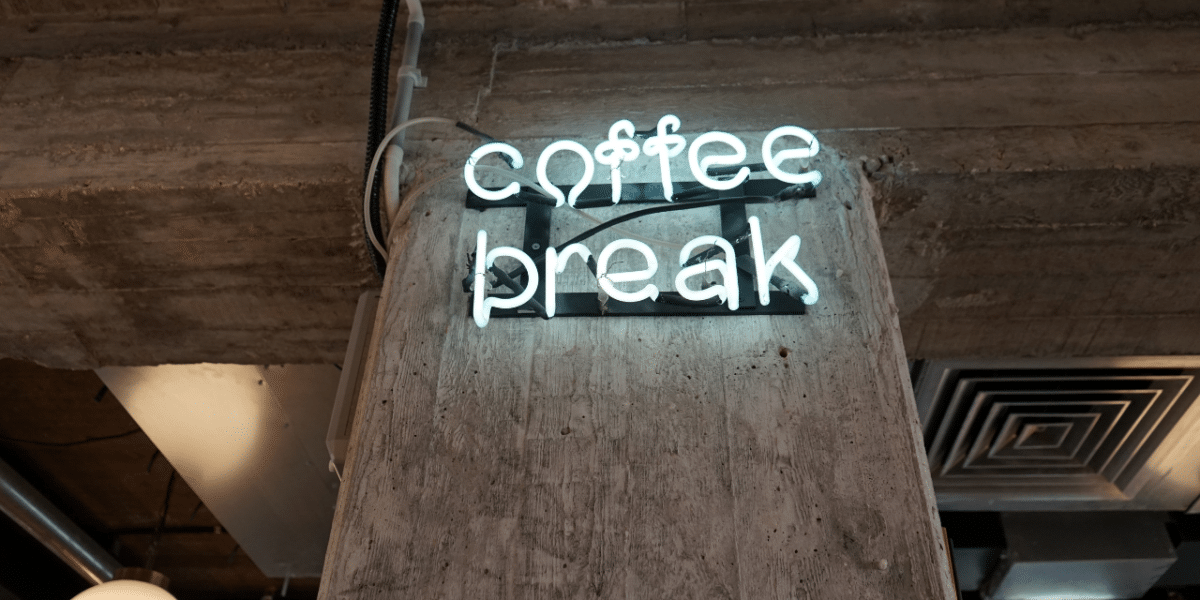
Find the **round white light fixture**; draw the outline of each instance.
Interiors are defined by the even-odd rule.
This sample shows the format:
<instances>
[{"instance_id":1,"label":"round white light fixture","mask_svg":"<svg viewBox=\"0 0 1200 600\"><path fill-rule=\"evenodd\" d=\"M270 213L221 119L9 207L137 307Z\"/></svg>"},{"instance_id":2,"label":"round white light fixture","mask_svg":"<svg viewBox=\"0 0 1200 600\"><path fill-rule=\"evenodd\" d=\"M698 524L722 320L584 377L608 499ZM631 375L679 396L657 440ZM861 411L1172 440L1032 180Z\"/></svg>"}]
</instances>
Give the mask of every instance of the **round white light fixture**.
<instances>
[{"instance_id":1,"label":"round white light fixture","mask_svg":"<svg viewBox=\"0 0 1200 600\"><path fill-rule=\"evenodd\" d=\"M132 580L113 580L90 588L75 596L72 600L177 600L174 596L162 588L148 582Z\"/></svg>"},{"instance_id":2,"label":"round white light fixture","mask_svg":"<svg viewBox=\"0 0 1200 600\"><path fill-rule=\"evenodd\" d=\"M114 572L113 579L90 588L75 596L72 600L177 600L174 596L168 592L169 578L161 573L147 568L129 567L121 567Z\"/></svg>"}]
</instances>

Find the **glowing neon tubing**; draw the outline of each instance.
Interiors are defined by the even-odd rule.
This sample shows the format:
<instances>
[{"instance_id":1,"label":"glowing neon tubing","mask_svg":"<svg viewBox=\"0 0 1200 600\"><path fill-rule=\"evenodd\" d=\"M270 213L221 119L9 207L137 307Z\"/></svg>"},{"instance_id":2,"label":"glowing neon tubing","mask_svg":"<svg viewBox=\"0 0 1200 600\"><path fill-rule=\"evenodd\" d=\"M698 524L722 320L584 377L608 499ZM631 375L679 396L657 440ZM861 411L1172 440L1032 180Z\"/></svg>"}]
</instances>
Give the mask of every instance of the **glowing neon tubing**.
<instances>
[{"instance_id":1,"label":"glowing neon tubing","mask_svg":"<svg viewBox=\"0 0 1200 600\"><path fill-rule=\"evenodd\" d=\"M569 140L560 140L551 144L544 149L538 160L536 171L538 180L542 188L553 196L557 201L556 207L563 205L564 201L574 208L577 199L590 183L594 175L595 167L592 155L582 144ZM546 171L551 155L561 151L568 151L576 153L583 158L585 170L582 179L572 187L566 199L560 190L550 182Z\"/></svg>"},{"instance_id":2,"label":"glowing neon tubing","mask_svg":"<svg viewBox=\"0 0 1200 600\"><path fill-rule=\"evenodd\" d=\"M494 201L502 200L518 193L521 186L515 182L511 182L500 190L488 190L479 185L475 177L476 164L485 156L492 153L504 154L510 158L514 169L520 169L524 164L523 157L517 149L507 143L493 142L482 145L471 153L464 167L464 178L468 187L474 194L483 199Z\"/></svg>"},{"instance_id":3,"label":"glowing neon tubing","mask_svg":"<svg viewBox=\"0 0 1200 600\"><path fill-rule=\"evenodd\" d=\"M707 175L708 168L714 165L735 165L744 161L746 157L746 147L740 139L728 133L715 131L702 134L693 141L688 151L689 166L696 181L708 188L716 190L729 190L739 186L750 176L750 170L746 167L740 168L734 177L724 181L713 179ZM699 159L699 151L701 147L710 143L723 143L730 146L735 150L733 154L708 156L703 159Z\"/></svg>"},{"instance_id":4,"label":"glowing neon tubing","mask_svg":"<svg viewBox=\"0 0 1200 600\"><path fill-rule=\"evenodd\" d=\"M637 292L625 292L616 288L612 283L618 283L640 281L650 279L657 270L658 266L657 258L647 245L638 241L626 239L618 239L607 245L598 257L597 277L600 288L612 298L622 302L632 303L648 299L657 299L659 292L658 288L649 283ZM609 260L616 251L623 249L633 250L642 253L647 262L647 268L643 270L619 273L608 273L608 266Z\"/></svg>"},{"instance_id":5,"label":"glowing neon tubing","mask_svg":"<svg viewBox=\"0 0 1200 600\"><path fill-rule=\"evenodd\" d=\"M667 201L672 201L673 191L670 164L670 158L680 154L686 145L686 140L676 133L668 133L668 127L673 128L669 131L679 131L681 124L679 118L674 115L663 115L657 125L657 135L647 139L643 145L643 152L648 156L659 156L660 168L664 197Z\"/></svg>"},{"instance_id":6,"label":"glowing neon tubing","mask_svg":"<svg viewBox=\"0 0 1200 600\"><path fill-rule=\"evenodd\" d=\"M751 235L751 244L755 266L756 280L760 304L766 306L770 303L769 285L770 278L776 268L782 265L807 291L800 298L805 305L814 305L820 296L815 282L795 262L802 241L798 235L791 236L768 260L765 257L759 219L753 216L748 219Z\"/></svg>"},{"instance_id":7,"label":"glowing neon tubing","mask_svg":"<svg viewBox=\"0 0 1200 600\"><path fill-rule=\"evenodd\" d=\"M548 318L552 318L556 311L556 275L563 273L572 255L578 255L585 263L592 255L589 249L582 244L576 243L564 248L561 254L553 247L548 248L545 257L546 280L545 293L545 308Z\"/></svg>"},{"instance_id":8,"label":"glowing neon tubing","mask_svg":"<svg viewBox=\"0 0 1200 600\"><path fill-rule=\"evenodd\" d=\"M697 247L711 245L719 247L728 259L735 255L732 246L724 238L709 235L696 238L686 244L680 253L680 269L675 279L676 290L685 300L702 301L716 296L723 302L728 301L729 310L737 310L739 306L739 298L740 294L735 266L731 260L709 259L695 265L684 266ZM705 273L711 271L719 271L723 278L723 284L716 285L700 290L694 290L688 287L686 280L691 277Z\"/></svg>"},{"instance_id":9,"label":"glowing neon tubing","mask_svg":"<svg viewBox=\"0 0 1200 600\"><path fill-rule=\"evenodd\" d=\"M782 126L771 131L764 139L762 146L762 154L763 162L771 175L777 179L788 183L797 184L810 183L815 186L819 184L822 178L821 173L817 171L810 171L803 173L787 173L780 168L780 164L785 160L811 158L819 151L819 143L812 133L802 128L794 126ZM807 147L803 148L781 150L778 154L772 154L772 147L775 141L784 136L795 136L806 142Z\"/></svg>"},{"instance_id":10,"label":"glowing neon tubing","mask_svg":"<svg viewBox=\"0 0 1200 600\"><path fill-rule=\"evenodd\" d=\"M508 176L547 198L553 198L549 193L542 189L539 183L517 172L487 165L476 165L476 171L484 171ZM411 206L414 201L434 186L460 174L456 171L449 171L431 180L425 182L407 193L403 199L401 206ZM610 230L625 237L638 240L654 246L659 246L676 251L682 248L681 244L638 234L623 228L614 226ZM570 207L575 214L597 224L604 224L603 220L577 207ZM402 220L396 219L390 224L393 229Z\"/></svg>"},{"instance_id":11,"label":"glowing neon tubing","mask_svg":"<svg viewBox=\"0 0 1200 600\"><path fill-rule=\"evenodd\" d=\"M487 231L479 230L477 237L473 299L473 314L475 322L480 329L486 327L492 308L516 308L524 304L535 295L539 279L535 264L529 256L517 248L502 246L486 251ZM496 259L503 256L513 258L519 261L526 270L529 278L527 289L512 298L505 299L487 296L486 270L492 267Z\"/></svg>"},{"instance_id":12,"label":"glowing neon tubing","mask_svg":"<svg viewBox=\"0 0 1200 600\"><path fill-rule=\"evenodd\" d=\"M613 124L610 128L607 141L598 144L594 152L597 162L609 166L611 171L612 204L619 204L621 193L621 173L620 168L623 163L637 159L640 153L638 144L631 139L618 139L621 133L630 138L634 135L635 129L632 123L628 120L621 120Z\"/></svg>"}]
</instances>

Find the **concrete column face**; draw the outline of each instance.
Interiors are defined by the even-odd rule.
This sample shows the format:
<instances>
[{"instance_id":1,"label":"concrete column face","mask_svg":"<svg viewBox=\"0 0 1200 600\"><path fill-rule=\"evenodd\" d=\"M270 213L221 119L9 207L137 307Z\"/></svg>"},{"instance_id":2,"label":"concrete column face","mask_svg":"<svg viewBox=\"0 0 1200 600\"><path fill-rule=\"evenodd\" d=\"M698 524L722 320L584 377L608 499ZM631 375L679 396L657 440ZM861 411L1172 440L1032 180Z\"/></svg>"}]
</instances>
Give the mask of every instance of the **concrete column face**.
<instances>
[{"instance_id":1,"label":"concrete column face","mask_svg":"<svg viewBox=\"0 0 1200 600\"><path fill-rule=\"evenodd\" d=\"M725 313L740 281L757 307L761 283L774 275L808 293L807 314L743 316L744 302L725 316L495 318L481 327L467 311L481 291L463 294L462 281L492 287L483 294L507 292L487 270L492 265L511 271L525 263L496 248L525 252L526 208L464 209L465 182L417 199L407 221L393 230L392 258L326 564L321 597L520 598L562 597L681 598L951 598L952 593L868 183L826 148L801 170L784 160L780 141L775 168L821 172L816 198L747 205L756 247L747 258L748 280L727 252L751 239L724 240L718 206L646 216L553 253L548 265L535 260L539 281L560 293L591 291L610 304L628 299L659 303L686 267L685 286L698 293L720 286ZM568 206L552 207L551 244L561 244L594 224ZM621 168L622 186L657 182L660 155L646 152ZM572 151L542 165L553 184L575 185L584 166ZM585 210L602 220L655 205L623 203ZM531 163L550 140L507 139ZM676 182L690 184L687 150L669 158ZM612 166L602 161L591 182L610 195ZM598 260L617 293L604 293L586 262ZM739 136L754 156L768 131ZM718 247L706 263L685 266L687 255ZM730 145L712 143L702 152L730 155ZM586 148L610 139L601 134L594 140L572 137ZM608 244L638 238L601 256ZM477 251L481 230L486 232L485 254Z\"/></svg>"}]
</instances>

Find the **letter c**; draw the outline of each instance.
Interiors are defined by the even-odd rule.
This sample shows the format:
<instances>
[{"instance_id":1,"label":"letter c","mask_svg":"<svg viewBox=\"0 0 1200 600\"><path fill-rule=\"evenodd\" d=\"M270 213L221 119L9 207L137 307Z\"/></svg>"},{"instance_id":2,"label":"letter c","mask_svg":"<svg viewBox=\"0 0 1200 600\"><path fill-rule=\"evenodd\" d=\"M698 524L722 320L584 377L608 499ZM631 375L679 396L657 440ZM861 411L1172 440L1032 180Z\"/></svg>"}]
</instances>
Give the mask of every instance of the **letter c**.
<instances>
[{"instance_id":1,"label":"letter c","mask_svg":"<svg viewBox=\"0 0 1200 600\"><path fill-rule=\"evenodd\" d=\"M482 199L494 201L502 200L515 195L519 192L520 186L517 182L511 182L501 190L487 190L480 186L475 176L475 166L485 155L492 153L503 153L512 159L513 168L520 169L523 165L523 158L518 150L509 144L498 142L492 142L478 148L469 156L464 169L464 177L467 185L471 192Z\"/></svg>"}]
</instances>

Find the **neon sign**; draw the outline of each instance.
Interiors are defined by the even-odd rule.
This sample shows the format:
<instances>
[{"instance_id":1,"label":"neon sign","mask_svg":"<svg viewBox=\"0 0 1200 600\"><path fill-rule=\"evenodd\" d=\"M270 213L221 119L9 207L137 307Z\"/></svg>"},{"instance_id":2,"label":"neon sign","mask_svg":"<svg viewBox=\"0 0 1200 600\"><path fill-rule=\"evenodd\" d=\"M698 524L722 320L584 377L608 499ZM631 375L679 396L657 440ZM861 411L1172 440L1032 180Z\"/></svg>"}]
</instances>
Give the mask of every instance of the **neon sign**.
<instances>
[{"instance_id":1,"label":"neon sign","mask_svg":"<svg viewBox=\"0 0 1200 600\"><path fill-rule=\"evenodd\" d=\"M772 255L765 254L759 217L745 216L745 198L732 218L745 232L725 230L724 237L704 234L686 243L679 252L674 292L663 292L649 282L659 270L658 258L646 242L621 238L606 245L596 257L582 242L555 248L548 243L549 207L529 202L526 210L544 210L546 244L531 244L534 254L511 246L488 247L487 231L478 231L471 275L464 282L464 290L472 294L471 311L476 325L485 328L493 312L518 309L549 319L555 316L560 306L557 280L575 256L585 263L595 276L601 305L610 300L630 304L661 302L669 296L677 302L739 311L744 303L755 304L753 294L743 299L743 289L757 288L757 308L770 306L772 297L798 300L799 309L818 302L818 287L797 262L802 242L798 235L791 235ZM633 123L623 119L611 125L607 138L590 151L577 141L561 140L547 145L535 166L536 179L557 208L565 204L573 208L592 183L597 163L610 169L611 205L622 201L622 167L643 156L657 160L662 184L662 198L656 202L674 203L678 200L669 160L687 151L687 163L697 185L685 190L690 197L707 190L726 192L748 184L752 168L741 164L748 158L745 143L729 133L713 131L699 135L689 144L679 133L681 122L675 115L664 115L639 147ZM819 151L819 144L811 132L792 125L773 129L762 141L760 170L766 170L780 185L791 184L766 200L777 201L805 184L810 191L822 180L819 171L789 172L781 167L785 160L811 158ZM471 193L489 204L521 195L521 186L516 180L497 190L481 187L475 175L479 161L490 154L503 154L515 171L523 168L525 161L519 150L504 142L490 142L472 152L464 167L464 179ZM566 192L551 182L547 170L551 157L560 153L573 154L583 161L582 178ZM611 266L616 252L640 253L648 266L637 271L615 271ZM489 295L489 272L515 293L508 295ZM509 274L496 268L496 259L504 257L517 261L521 267ZM798 138L803 146L774 151L775 141L787 137ZM689 285L689 279L717 275L721 281L698 289ZM727 146L727 152L700 157L701 148ZM648 282L636 291L624 291L613 284ZM775 275L781 269L794 280L798 287ZM712 168L722 168L730 176L717 180ZM680 201L676 207L643 212L691 208ZM690 205L710 205L721 202L713 200ZM786 291L786 297L772 291L772 287ZM515 173L514 178L529 181Z\"/></svg>"},{"instance_id":2,"label":"neon sign","mask_svg":"<svg viewBox=\"0 0 1200 600\"><path fill-rule=\"evenodd\" d=\"M618 203L620 195L620 165L638 158L639 149L632 137L635 129L629 120L621 120L610 128L609 139L596 147L594 155L578 142L567 140L556 141L545 148L539 158L536 169L537 179L544 189L556 198L558 207L565 202L574 207L582 190L590 184L595 172L595 162L609 166L613 172L613 204ZM695 139L689 151L689 167L696 181L712 190L727 190L738 186L749 177L749 168L740 169L734 178L727 181L713 180L706 172L711 165L735 165L746 158L746 146L733 135L722 132L707 132ZM819 172L788 173L780 168L783 160L811 158L819 151L819 144L814 135L806 130L795 126L783 126L771 131L764 139L761 150L764 165L770 174L778 180L794 184L810 183L815 186L822 180ZM687 141L679 134L680 120L675 115L665 115L659 120L655 134L645 141L641 150L646 156L658 156L665 200L671 201L674 194L669 159L683 153ZM518 194L519 184L512 182L500 190L487 190L478 184L474 168L484 156L495 153L508 155L514 169L522 168L524 160L519 150L506 143L492 142L479 147L471 154L464 167L464 178L469 189L479 197L489 200L501 200ZM546 171L550 158L555 154L564 151L574 152L584 160L584 177L572 187L567 197L550 182ZM700 147L711 143L723 143L733 148L733 154L709 156L699 161L698 155ZM805 143L805 147L773 152L774 142L786 136L797 137ZM619 139L621 132L631 138Z\"/></svg>"}]
</instances>

